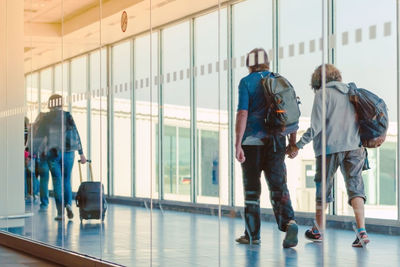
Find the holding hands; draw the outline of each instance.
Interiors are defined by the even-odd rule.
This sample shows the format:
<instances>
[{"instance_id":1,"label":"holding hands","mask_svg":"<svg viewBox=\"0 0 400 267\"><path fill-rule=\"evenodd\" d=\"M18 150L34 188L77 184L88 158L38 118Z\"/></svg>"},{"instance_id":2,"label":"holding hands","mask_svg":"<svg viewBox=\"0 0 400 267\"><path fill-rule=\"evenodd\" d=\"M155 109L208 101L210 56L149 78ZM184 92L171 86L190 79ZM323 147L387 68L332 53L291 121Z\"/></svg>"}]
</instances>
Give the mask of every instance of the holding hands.
<instances>
[{"instance_id":1,"label":"holding hands","mask_svg":"<svg viewBox=\"0 0 400 267\"><path fill-rule=\"evenodd\" d=\"M286 153L290 159L294 159L298 154L299 148L295 145L297 144L289 144L286 148Z\"/></svg>"}]
</instances>

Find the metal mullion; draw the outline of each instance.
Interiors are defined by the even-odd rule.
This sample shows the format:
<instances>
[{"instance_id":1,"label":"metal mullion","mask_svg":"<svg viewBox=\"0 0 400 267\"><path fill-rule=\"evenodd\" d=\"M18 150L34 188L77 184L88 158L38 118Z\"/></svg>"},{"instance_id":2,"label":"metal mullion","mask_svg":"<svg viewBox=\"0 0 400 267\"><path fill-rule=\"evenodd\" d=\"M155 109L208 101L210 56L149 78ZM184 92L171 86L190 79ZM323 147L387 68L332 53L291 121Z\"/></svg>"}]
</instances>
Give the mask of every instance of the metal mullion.
<instances>
[{"instance_id":1,"label":"metal mullion","mask_svg":"<svg viewBox=\"0 0 400 267\"><path fill-rule=\"evenodd\" d=\"M41 72L38 72L37 85L38 93L37 91L38 95L38 107L39 105L38 110L39 115L42 109L42 105L41 100L42 100L41 79Z\"/></svg>"},{"instance_id":2,"label":"metal mullion","mask_svg":"<svg viewBox=\"0 0 400 267\"><path fill-rule=\"evenodd\" d=\"M197 190L198 196L202 196L202 186L201 186L203 178L202 175L202 169L200 168L198 168L197 175L197 181L196 183L198 187ZM202 145L202 131L200 130L198 131L197 140L197 144L199 148L198 150L199 152ZM199 154L197 161L198 166L201 166L202 162L202 158Z\"/></svg>"},{"instance_id":3,"label":"metal mullion","mask_svg":"<svg viewBox=\"0 0 400 267\"><path fill-rule=\"evenodd\" d=\"M279 0L273 0L272 3L272 14L273 12L272 19L272 24L273 30L272 28L273 35L272 33L273 41L272 50L274 54L273 57L273 63L272 70L275 72L279 72L279 43L280 45L279 38L279 32L280 30L279 25L279 21L280 17L279 14L280 10L279 5Z\"/></svg>"},{"instance_id":4,"label":"metal mullion","mask_svg":"<svg viewBox=\"0 0 400 267\"><path fill-rule=\"evenodd\" d=\"M232 67L233 53L234 49L233 44L233 6L228 4L227 11L227 47L228 69L227 75L228 95L228 134L228 159L229 165L228 169L229 185L229 196L228 205L233 206L235 205L235 172L234 141L235 143L234 130L235 119L234 104L235 100L234 93L234 72Z\"/></svg>"},{"instance_id":5,"label":"metal mullion","mask_svg":"<svg viewBox=\"0 0 400 267\"><path fill-rule=\"evenodd\" d=\"M376 188L376 201L377 205L380 205L380 170L381 166L380 161L380 147L376 148Z\"/></svg>"},{"instance_id":6,"label":"metal mullion","mask_svg":"<svg viewBox=\"0 0 400 267\"><path fill-rule=\"evenodd\" d=\"M107 136L108 134L107 143L107 152L108 156L107 165L108 173L107 177L108 183L108 195L114 195L114 187L113 185L114 179L114 126L113 114L114 116L113 108L113 91L112 68L112 63L113 65L112 56L112 47L107 46L107 65L106 63L107 71Z\"/></svg>"},{"instance_id":7,"label":"metal mullion","mask_svg":"<svg viewBox=\"0 0 400 267\"><path fill-rule=\"evenodd\" d=\"M135 90L135 56L134 54L135 50L135 46L134 39L130 39L130 51L131 55L130 60L130 81L131 113L131 137L132 135L131 144L131 180L132 184L131 189L131 197L135 198L136 192L136 166L135 162L136 154L136 104L135 99L136 101Z\"/></svg>"},{"instance_id":8,"label":"metal mullion","mask_svg":"<svg viewBox=\"0 0 400 267\"><path fill-rule=\"evenodd\" d=\"M53 65L51 69L51 89L53 95L55 92L55 66L57 65Z\"/></svg>"},{"instance_id":9,"label":"metal mullion","mask_svg":"<svg viewBox=\"0 0 400 267\"><path fill-rule=\"evenodd\" d=\"M176 169L175 173L176 177L176 189L178 195L179 193L179 162L180 158L179 149L180 149L179 144L179 136L180 132L179 131L180 127L175 127L176 129L176 133L175 137L176 139L175 144L176 154L177 152L175 159Z\"/></svg>"},{"instance_id":10,"label":"metal mullion","mask_svg":"<svg viewBox=\"0 0 400 267\"><path fill-rule=\"evenodd\" d=\"M92 149L91 142L91 133L92 135L91 126L91 89L90 91L91 85L90 75L91 69L90 65L91 63L90 58L90 54L87 54L86 59L86 66L87 64L86 71L86 78L87 82L86 87L87 85L86 91L87 103L86 101L87 107L86 106L87 117L87 155L88 159L91 159L92 153L91 154ZM88 167L87 170L87 177L90 177L90 172ZM93 179L93 177L90 178Z\"/></svg>"},{"instance_id":11,"label":"metal mullion","mask_svg":"<svg viewBox=\"0 0 400 267\"><path fill-rule=\"evenodd\" d=\"M71 69L72 67L71 60L68 60L67 65L68 63L68 69L67 90L68 107L68 111L71 112L72 112L72 85L71 87L72 81L72 73Z\"/></svg>"},{"instance_id":12,"label":"metal mullion","mask_svg":"<svg viewBox=\"0 0 400 267\"><path fill-rule=\"evenodd\" d=\"M396 17L397 33L396 37L397 47L397 56L396 54L397 62L397 139L396 166L397 188L397 219L400 223L400 179L399 175L400 161L400 135L399 137L400 130L400 125L399 121L400 117L400 106L399 108L400 100L400 5L399 0L397 0L396 3Z\"/></svg>"},{"instance_id":13,"label":"metal mullion","mask_svg":"<svg viewBox=\"0 0 400 267\"><path fill-rule=\"evenodd\" d=\"M158 80L157 93L159 106L158 107L158 141L157 146L158 156L157 154L159 164L158 165L158 181L159 195L158 197L160 200L164 199L164 159L163 154L164 120L164 114L163 109L164 111L164 94L163 85L164 79L161 79L163 72L162 48L163 48L162 32L160 29L158 39L157 56L158 66L157 70L158 74Z\"/></svg>"},{"instance_id":14,"label":"metal mullion","mask_svg":"<svg viewBox=\"0 0 400 267\"><path fill-rule=\"evenodd\" d=\"M197 142L196 119L196 112L195 79L194 75L195 59L195 54L194 25L194 21L193 17L190 21L190 99L191 121L190 125L191 125L190 130L191 134L190 138L191 142L191 150L190 148L191 156L191 201L196 204L197 201L197 190L196 186L197 176Z\"/></svg>"},{"instance_id":15,"label":"metal mullion","mask_svg":"<svg viewBox=\"0 0 400 267\"><path fill-rule=\"evenodd\" d=\"M335 47L331 41L331 36L335 36L335 25L336 21L335 12L335 0L328 0L328 12L327 16L328 24L327 40L328 56L328 63L333 64L335 64L335 56L336 58ZM329 205L329 214L334 215L338 214L337 213L337 199L338 198L334 197L334 201ZM336 196L337 191L338 193L337 186L337 173L335 173L334 177L333 192L333 196ZM325 53L325 51L322 52Z\"/></svg>"},{"instance_id":16,"label":"metal mullion","mask_svg":"<svg viewBox=\"0 0 400 267\"><path fill-rule=\"evenodd\" d=\"M336 8L335 1L337 0L329 0L328 7L328 45L328 63L332 64L336 64L336 15ZM334 40L333 38L334 43L332 43L330 37L335 37Z\"/></svg>"}]
</instances>

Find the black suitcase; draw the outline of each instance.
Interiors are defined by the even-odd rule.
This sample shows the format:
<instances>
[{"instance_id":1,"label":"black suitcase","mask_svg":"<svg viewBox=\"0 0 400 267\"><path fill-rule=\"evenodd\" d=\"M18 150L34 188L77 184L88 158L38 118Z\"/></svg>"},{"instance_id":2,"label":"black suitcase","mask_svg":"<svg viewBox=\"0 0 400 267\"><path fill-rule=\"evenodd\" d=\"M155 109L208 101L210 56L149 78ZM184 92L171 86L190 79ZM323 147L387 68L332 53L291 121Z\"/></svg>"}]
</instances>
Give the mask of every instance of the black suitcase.
<instances>
[{"instance_id":1,"label":"black suitcase","mask_svg":"<svg viewBox=\"0 0 400 267\"><path fill-rule=\"evenodd\" d=\"M90 169L90 181L82 182L81 164L79 159L78 163L79 167L80 178L81 184L76 195L76 204L79 209L81 224L84 219L101 219L103 222L104 220L107 207L107 203L104 194L104 188L101 182L97 182L93 181L93 175L92 168L90 159L87 161L89 165Z\"/></svg>"}]
</instances>

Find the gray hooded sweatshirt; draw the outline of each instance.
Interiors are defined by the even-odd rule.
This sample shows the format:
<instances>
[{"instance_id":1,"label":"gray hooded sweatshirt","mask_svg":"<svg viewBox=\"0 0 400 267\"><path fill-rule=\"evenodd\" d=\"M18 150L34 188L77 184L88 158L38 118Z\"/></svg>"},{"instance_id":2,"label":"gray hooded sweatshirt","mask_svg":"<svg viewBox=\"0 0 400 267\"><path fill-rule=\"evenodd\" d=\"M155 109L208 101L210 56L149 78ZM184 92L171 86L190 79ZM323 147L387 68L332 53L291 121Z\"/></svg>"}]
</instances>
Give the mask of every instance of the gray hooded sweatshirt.
<instances>
[{"instance_id":1,"label":"gray hooded sweatshirt","mask_svg":"<svg viewBox=\"0 0 400 267\"><path fill-rule=\"evenodd\" d=\"M359 131L359 126L356 120L356 113L353 105L349 100L348 92L349 90L348 85L340 82L333 81L326 84L326 154L330 154L358 149L361 145ZM315 95L311 117L311 125L296 144L298 148L302 148L307 144L312 141L315 154L316 157L320 156L322 152L322 90L318 90Z\"/></svg>"}]
</instances>

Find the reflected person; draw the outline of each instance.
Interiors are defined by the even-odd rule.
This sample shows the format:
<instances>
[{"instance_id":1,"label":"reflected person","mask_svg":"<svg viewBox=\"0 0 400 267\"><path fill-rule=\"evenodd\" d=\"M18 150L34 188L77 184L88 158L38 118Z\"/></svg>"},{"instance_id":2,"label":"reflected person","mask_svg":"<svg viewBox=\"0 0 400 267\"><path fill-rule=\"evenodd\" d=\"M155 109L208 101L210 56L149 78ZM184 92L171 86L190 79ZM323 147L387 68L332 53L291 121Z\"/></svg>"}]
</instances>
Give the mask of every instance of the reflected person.
<instances>
[{"instance_id":1,"label":"reflected person","mask_svg":"<svg viewBox=\"0 0 400 267\"><path fill-rule=\"evenodd\" d=\"M44 117L39 127L39 132L45 132L46 138L45 136L47 151L47 161L53 180L54 192L57 210L57 215L54 220L63 220L63 208L66 208L68 219L72 219L74 215L72 211L72 193L71 176L75 155L75 151L78 151L82 163L86 163L86 159L83 153L80 137L71 113L63 110L63 99L61 95L54 94L49 98L48 103L49 111Z\"/></svg>"},{"instance_id":2,"label":"reflected person","mask_svg":"<svg viewBox=\"0 0 400 267\"><path fill-rule=\"evenodd\" d=\"M36 178L39 179L40 205L39 212L46 212L48 208L49 200L48 183L49 185L49 169L47 161L47 147L45 143L47 139L46 134L39 132L39 127L44 123L46 123L42 120L46 117L47 113L39 113L28 134L28 138L27 147L31 152L32 158L35 164L35 170Z\"/></svg>"}]
</instances>

